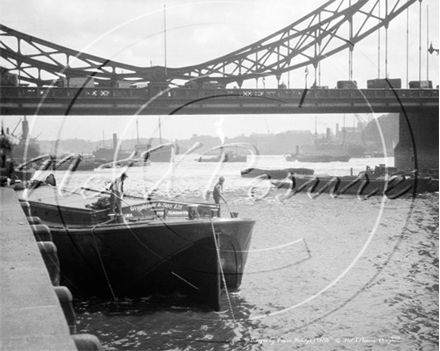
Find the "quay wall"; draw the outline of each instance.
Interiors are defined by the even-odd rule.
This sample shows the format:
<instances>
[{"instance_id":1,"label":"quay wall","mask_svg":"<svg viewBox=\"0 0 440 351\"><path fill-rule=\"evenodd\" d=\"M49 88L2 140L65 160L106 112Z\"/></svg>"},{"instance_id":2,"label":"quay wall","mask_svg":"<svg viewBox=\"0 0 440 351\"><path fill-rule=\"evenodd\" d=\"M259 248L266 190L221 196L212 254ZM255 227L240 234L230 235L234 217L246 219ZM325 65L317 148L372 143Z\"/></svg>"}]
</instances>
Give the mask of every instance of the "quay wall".
<instances>
[{"instance_id":1,"label":"quay wall","mask_svg":"<svg viewBox=\"0 0 440 351\"><path fill-rule=\"evenodd\" d=\"M47 351L54 351L101 350L101 346L94 336L86 334L72 335L67 319L56 290L63 287L54 287L53 282L40 252L39 246L26 216L13 189L0 187L0 351L32 351L36 350ZM95 339L90 341L90 337Z\"/></svg>"}]
</instances>

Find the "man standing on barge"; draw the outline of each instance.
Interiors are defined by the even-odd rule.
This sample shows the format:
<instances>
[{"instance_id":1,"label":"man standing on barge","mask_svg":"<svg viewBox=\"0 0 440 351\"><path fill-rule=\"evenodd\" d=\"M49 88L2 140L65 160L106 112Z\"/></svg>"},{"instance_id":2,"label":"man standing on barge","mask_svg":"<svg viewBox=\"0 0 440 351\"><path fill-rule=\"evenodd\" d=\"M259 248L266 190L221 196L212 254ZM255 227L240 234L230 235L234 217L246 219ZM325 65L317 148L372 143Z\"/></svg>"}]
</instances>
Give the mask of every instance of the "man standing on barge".
<instances>
[{"instance_id":1,"label":"man standing on barge","mask_svg":"<svg viewBox=\"0 0 440 351\"><path fill-rule=\"evenodd\" d=\"M113 181L110 187L111 192L110 199L110 208L113 214L114 214L118 216L122 216L122 208L123 188L124 182L127 177L128 179L127 173L123 173Z\"/></svg>"},{"instance_id":2,"label":"man standing on barge","mask_svg":"<svg viewBox=\"0 0 440 351\"><path fill-rule=\"evenodd\" d=\"M225 180L225 179L222 175L214 187L213 192L213 197L216 204L219 205L219 217L220 215L220 200L223 199L223 200L226 204L226 200L223 195L223 184Z\"/></svg>"}]
</instances>

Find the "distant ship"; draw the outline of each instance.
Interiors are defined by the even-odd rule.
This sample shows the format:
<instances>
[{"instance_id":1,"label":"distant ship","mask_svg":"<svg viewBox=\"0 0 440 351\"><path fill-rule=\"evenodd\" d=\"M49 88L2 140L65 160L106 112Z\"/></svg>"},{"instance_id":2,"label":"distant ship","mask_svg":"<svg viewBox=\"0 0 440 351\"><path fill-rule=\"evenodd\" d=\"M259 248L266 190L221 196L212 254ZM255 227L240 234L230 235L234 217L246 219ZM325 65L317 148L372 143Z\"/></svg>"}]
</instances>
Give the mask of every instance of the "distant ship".
<instances>
[{"instance_id":1,"label":"distant ship","mask_svg":"<svg viewBox=\"0 0 440 351\"><path fill-rule=\"evenodd\" d=\"M366 148L360 144L348 144L347 146L346 144L346 149L351 158L361 158L365 157Z\"/></svg>"},{"instance_id":2,"label":"distant ship","mask_svg":"<svg viewBox=\"0 0 440 351\"><path fill-rule=\"evenodd\" d=\"M14 145L10 156L13 161L16 165L22 163L24 163L41 155L40 148L36 138L31 138L29 134L29 124L26 117L25 115L21 122L22 134L17 145Z\"/></svg>"},{"instance_id":3,"label":"distant ship","mask_svg":"<svg viewBox=\"0 0 440 351\"><path fill-rule=\"evenodd\" d=\"M287 161L312 162L348 162L351 157L347 151L344 145L340 144L324 143L317 143L313 145L303 145L300 152L298 146L296 152L297 153L290 154L285 157Z\"/></svg>"},{"instance_id":4,"label":"distant ship","mask_svg":"<svg viewBox=\"0 0 440 351\"><path fill-rule=\"evenodd\" d=\"M113 136L113 147L103 147L96 149L93 153L95 160L96 165L103 164L115 161L124 160L128 159L133 152L133 150L124 150L120 149L115 152L117 145L117 136L115 133ZM148 161L153 162L170 162L172 151L170 146L165 146L150 153L148 157ZM151 148L151 144L141 144L139 143L135 145L134 150L139 155L143 152ZM175 151L178 153L178 150Z\"/></svg>"},{"instance_id":5,"label":"distant ship","mask_svg":"<svg viewBox=\"0 0 440 351\"><path fill-rule=\"evenodd\" d=\"M161 148L150 153L148 159L150 161L153 163L156 162L170 162L172 155L172 147L170 146L165 146ZM151 144L138 144L136 145L135 146L135 150L138 151L139 156L142 152L146 151L151 148ZM176 150L176 155L178 152L178 150Z\"/></svg>"},{"instance_id":6,"label":"distant ship","mask_svg":"<svg viewBox=\"0 0 440 351\"><path fill-rule=\"evenodd\" d=\"M116 132L113 135L113 147L106 147L103 145L102 147L98 148L93 152L94 160L95 164L99 165L114 161L127 159L130 155L132 151L126 150L122 150L121 148L117 149L118 140ZM104 140L103 143L104 145Z\"/></svg>"},{"instance_id":7,"label":"distant ship","mask_svg":"<svg viewBox=\"0 0 440 351\"><path fill-rule=\"evenodd\" d=\"M166 144L166 146L156 149L148 155L148 161L155 162L170 162L172 155L172 146ZM139 156L142 152L146 151L153 146L150 144L141 144L139 141L139 131L138 120L136 121L137 131L137 143L135 146L135 151L137 151ZM161 126L161 121L160 116L158 121L159 139L159 145L163 144L162 143ZM178 145L175 145L175 154L179 154L179 149Z\"/></svg>"},{"instance_id":8,"label":"distant ship","mask_svg":"<svg viewBox=\"0 0 440 351\"><path fill-rule=\"evenodd\" d=\"M352 158L361 158L366 157L366 141L368 137L366 133L366 124L365 120L370 121L374 118L370 116L363 116L355 114L352 127L346 127L345 122L345 114L342 129L339 128L339 123L336 124L336 128L333 134L331 128L326 128L325 135L318 135L317 128L319 118L315 117L315 128L314 141L308 141L296 144L296 150L290 154L286 156L286 160L290 161L313 162L347 162ZM357 118L358 122L356 127L355 123Z\"/></svg>"},{"instance_id":9,"label":"distant ship","mask_svg":"<svg viewBox=\"0 0 440 351\"><path fill-rule=\"evenodd\" d=\"M314 144L298 146L296 148L296 152L285 156L287 161L312 162L348 162L351 157L344 143L335 143L331 141L331 133L330 128L327 128L326 138L317 139L316 125L315 127L315 140Z\"/></svg>"}]
</instances>

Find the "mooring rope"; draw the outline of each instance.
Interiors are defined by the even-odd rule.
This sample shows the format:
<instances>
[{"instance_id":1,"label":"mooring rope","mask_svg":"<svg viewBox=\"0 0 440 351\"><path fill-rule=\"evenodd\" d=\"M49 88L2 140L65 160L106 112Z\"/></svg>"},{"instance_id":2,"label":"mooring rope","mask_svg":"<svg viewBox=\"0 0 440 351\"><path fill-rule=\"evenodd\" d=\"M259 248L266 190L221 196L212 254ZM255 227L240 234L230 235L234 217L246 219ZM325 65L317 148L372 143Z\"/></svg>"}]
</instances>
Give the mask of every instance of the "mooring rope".
<instances>
[{"instance_id":1,"label":"mooring rope","mask_svg":"<svg viewBox=\"0 0 440 351\"><path fill-rule=\"evenodd\" d=\"M100 254L99 250L94 233L96 227L95 225L92 229L92 235L95 246L100 262L103 269L104 274L107 281L108 286L111 292L114 301L117 301L117 299L115 295L107 273L105 267L104 263Z\"/></svg>"},{"instance_id":2,"label":"mooring rope","mask_svg":"<svg viewBox=\"0 0 440 351\"><path fill-rule=\"evenodd\" d=\"M223 269L221 262L220 249L217 240L214 225L214 224L211 217L210 221L212 229L213 237L216 249L217 257L220 271L227 299L230 311L234 324L236 324L236 320L234 315L230 298Z\"/></svg>"}]
</instances>

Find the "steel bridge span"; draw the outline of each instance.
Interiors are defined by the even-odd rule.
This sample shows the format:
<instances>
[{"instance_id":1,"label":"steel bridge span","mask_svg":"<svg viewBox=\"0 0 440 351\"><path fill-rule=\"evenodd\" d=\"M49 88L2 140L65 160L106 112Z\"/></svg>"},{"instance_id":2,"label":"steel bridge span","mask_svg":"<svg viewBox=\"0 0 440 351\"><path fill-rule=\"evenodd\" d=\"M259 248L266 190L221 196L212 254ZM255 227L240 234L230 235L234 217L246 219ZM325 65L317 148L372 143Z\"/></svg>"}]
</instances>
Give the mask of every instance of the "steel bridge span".
<instances>
[{"instance_id":1,"label":"steel bridge span","mask_svg":"<svg viewBox=\"0 0 440 351\"><path fill-rule=\"evenodd\" d=\"M353 76L353 53L358 44L371 35L382 29L387 34L389 23L413 5L422 2L415 0L390 0L386 2L379 0L328 0L320 7L286 27L250 45L210 61L187 67L139 67L118 62L74 50L18 31L0 24L0 57L8 66L1 70L2 82L4 77L17 78L15 84L3 84L0 93L0 115L164 115L177 114L193 115L210 114L291 114L294 118L296 114L363 113L387 113L392 112L400 114L400 141L395 150L395 165L400 168L438 168L439 158L439 143L438 132L439 118L438 89L209 89L204 88L205 83L215 80L224 88L233 84L241 88L244 81L276 77L279 88L282 74L310 66L315 70L315 86L320 86L320 62L343 51L349 51L349 81L355 83ZM125 84L148 84L148 89L117 89ZM71 81L83 81L83 85L72 88ZM388 77L386 64L384 77ZM25 83L34 87L22 87ZM181 87L168 89L177 84Z\"/></svg>"}]
</instances>

